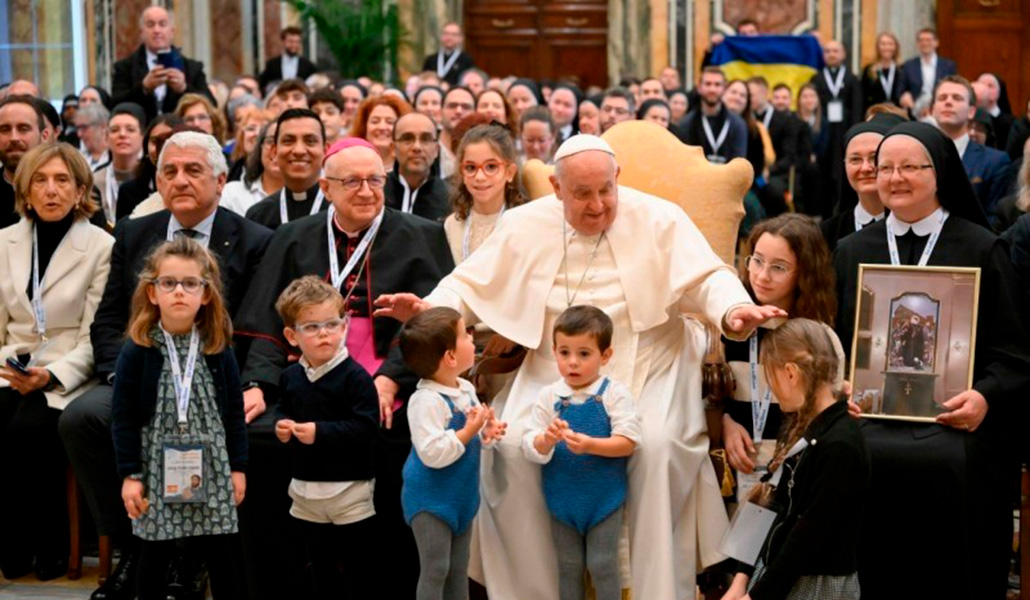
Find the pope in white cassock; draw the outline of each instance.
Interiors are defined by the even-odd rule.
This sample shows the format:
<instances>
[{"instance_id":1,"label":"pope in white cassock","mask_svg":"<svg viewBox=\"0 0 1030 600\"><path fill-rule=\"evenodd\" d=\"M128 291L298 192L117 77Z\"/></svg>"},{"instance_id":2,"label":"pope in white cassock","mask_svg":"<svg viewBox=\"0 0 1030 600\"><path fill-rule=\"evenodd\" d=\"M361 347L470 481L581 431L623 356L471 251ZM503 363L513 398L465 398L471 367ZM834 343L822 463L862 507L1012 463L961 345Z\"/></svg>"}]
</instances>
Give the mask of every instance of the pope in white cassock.
<instances>
[{"instance_id":1,"label":"pope in white cassock","mask_svg":"<svg viewBox=\"0 0 1030 600\"><path fill-rule=\"evenodd\" d=\"M480 322L529 350L513 381L493 399L498 417L508 423L508 432L494 452L482 454L482 504L475 525L470 575L486 585L491 600L558 600L557 569L541 482L541 467L524 459L519 445L541 388L560 378L552 352L551 331L556 318L569 306L586 303L602 309L614 320L613 357L604 372L632 391L642 423L642 442L630 460L626 519L629 529L632 594L636 600L680 600L694 597L697 568L723 559L716 550L728 521L709 459L701 390L701 367L707 342L705 330L684 313L701 313L732 339L743 339L766 320L786 315L776 307L755 307L733 269L720 260L685 213L672 203L617 184L618 169L612 149L599 137L579 134L566 141L555 155L554 194L508 211L491 236L423 301L408 293L378 298L379 313L404 320L431 306L447 305L460 311L469 325ZM384 412L392 408L392 381L376 379Z\"/></svg>"}]
</instances>

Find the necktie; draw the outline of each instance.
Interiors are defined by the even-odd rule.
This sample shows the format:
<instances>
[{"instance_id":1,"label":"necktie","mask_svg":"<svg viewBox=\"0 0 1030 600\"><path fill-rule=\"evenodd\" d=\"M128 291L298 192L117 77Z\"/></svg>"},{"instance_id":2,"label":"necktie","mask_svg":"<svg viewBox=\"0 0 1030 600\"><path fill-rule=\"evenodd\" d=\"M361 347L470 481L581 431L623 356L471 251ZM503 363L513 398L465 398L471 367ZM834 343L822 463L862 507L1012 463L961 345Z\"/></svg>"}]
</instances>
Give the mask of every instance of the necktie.
<instances>
[{"instance_id":1,"label":"necktie","mask_svg":"<svg viewBox=\"0 0 1030 600\"><path fill-rule=\"evenodd\" d=\"M176 232L182 235L191 239L197 239L199 235L202 235L197 231L192 229L187 228L181 229Z\"/></svg>"}]
</instances>

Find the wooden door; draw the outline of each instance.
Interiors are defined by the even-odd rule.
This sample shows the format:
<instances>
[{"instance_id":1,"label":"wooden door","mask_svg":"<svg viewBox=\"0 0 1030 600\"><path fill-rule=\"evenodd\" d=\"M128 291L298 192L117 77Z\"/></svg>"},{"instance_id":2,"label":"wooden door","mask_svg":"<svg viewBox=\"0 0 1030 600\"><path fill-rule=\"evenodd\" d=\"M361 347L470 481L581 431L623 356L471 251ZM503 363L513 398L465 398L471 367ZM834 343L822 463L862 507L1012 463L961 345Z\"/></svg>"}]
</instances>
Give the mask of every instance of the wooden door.
<instances>
[{"instance_id":1,"label":"wooden door","mask_svg":"<svg viewBox=\"0 0 1030 600\"><path fill-rule=\"evenodd\" d=\"M938 28L941 43L940 54L956 60L959 73L972 80L985 72L994 72L1006 81L1013 112L1017 118L1025 114L1026 104L1030 94L1030 35L1030 0L938 0L937 9Z\"/></svg>"},{"instance_id":2,"label":"wooden door","mask_svg":"<svg viewBox=\"0 0 1030 600\"><path fill-rule=\"evenodd\" d=\"M466 46L478 66L491 75L503 77L508 75L555 80L572 76L577 77L582 86L595 85L608 86L607 53L607 4L605 0L582 0L566 1L544 0L465 0Z\"/></svg>"}]
</instances>

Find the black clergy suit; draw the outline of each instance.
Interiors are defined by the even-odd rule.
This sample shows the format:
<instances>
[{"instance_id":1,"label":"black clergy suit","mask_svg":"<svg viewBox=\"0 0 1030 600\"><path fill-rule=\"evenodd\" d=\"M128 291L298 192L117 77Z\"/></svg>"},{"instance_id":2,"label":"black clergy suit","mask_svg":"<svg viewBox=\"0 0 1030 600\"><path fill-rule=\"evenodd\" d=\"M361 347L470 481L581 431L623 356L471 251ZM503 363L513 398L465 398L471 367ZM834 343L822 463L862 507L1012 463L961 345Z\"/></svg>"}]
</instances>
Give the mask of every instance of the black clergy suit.
<instances>
[{"instance_id":1,"label":"black clergy suit","mask_svg":"<svg viewBox=\"0 0 1030 600\"><path fill-rule=\"evenodd\" d=\"M475 66L473 58L465 51L461 49L461 53L447 72L441 78L452 86L458 85L461 74L466 70ZM437 63L438 53L434 52L426 56L423 63L422 72L428 71L438 73L437 68ZM452 54L444 52L444 65Z\"/></svg>"},{"instance_id":2,"label":"black clergy suit","mask_svg":"<svg viewBox=\"0 0 1030 600\"><path fill-rule=\"evenodd\" d=\"M145 109L147 122L151 121L157 114L173 113L181 97L186 93L196 93L205 95L214 103L215 101L209 89L202 62L183 57L185 64L185 74L186 88L183 93L174 92L169 85L159 107L156 97L152 92L148 93L143 87L143 81L149 72L145 45L141 44L132 54L114 64L112 79L112 93L113 103L131 102L139 105Z\"/></svg>"},{"instance_id":3,"label":"black clergy suit","mask_svg":"<svg viewBox=\"0 0 1030 600\"><path fill-rule=\"evenodd\" d=\"M274 231L282 225L280 202L283 189L279 189L252 206L246 211L246 218ZM304 199L299 200L287 189L287 217L290 222L309 216L320 189L317 183L304 193ZM327 211L331 202L324 197L319 212Z\"/></svg>"},{"instance_id":4,"label":"black clergy suit","mask_svg":"<svg viewBox=\"0 0 1030 600\"><path fill-rule=\"evenodd\" d=\"M861 85L856 76L847 70L843 79L843 85L836 97L831 93L826 76L827 71L831 80L836 81L838 70L825 68L814 76L810 82L815 85L820 98L824 121L828 132L828 146L819 158L819 166L822 173L822 191L819 197L818 213L827 218L831 216L837 204L841 180L844 176L843 162L844 156L843 140L846 132L851 126L863 121L863 106ZM842 102L842 120L838 122L831 122L828 107L830 102L836 100ZM848 69L845 65L839 69Z\"/></svg>"}]
</instances>

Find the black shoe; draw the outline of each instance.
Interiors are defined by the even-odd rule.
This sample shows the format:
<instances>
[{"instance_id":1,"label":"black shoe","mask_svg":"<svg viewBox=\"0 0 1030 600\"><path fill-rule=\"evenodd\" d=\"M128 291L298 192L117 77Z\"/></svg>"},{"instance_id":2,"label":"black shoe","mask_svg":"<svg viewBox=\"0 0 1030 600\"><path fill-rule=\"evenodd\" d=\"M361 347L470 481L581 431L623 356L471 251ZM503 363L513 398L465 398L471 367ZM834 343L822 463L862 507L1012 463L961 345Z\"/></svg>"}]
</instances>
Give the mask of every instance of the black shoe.
<instances>
[{"instance_id":1,"label":"black shoe","mask_svg":"<svg viewBox=\"0 0 1030 600\"><path fill-rule=\"evenodd\" d=\"M37 560L34 570L38 581L49 581L67 575L68 571L68 558L60 558L62 559L42 561Z\"/></svg>"},{"instance_id":2,"label":"black shoe","mask_svg":"<svg viewBox=\"0 0 1030 600\"><path fill-rule=\"evenodd\" d=\"M205 600L209 576L207 571L202 562L181 553L173 559L169 574L167 589L167 600Z\"/></svg>"},{"instance_id":3,"label":"black shoe","mask_svg":"<svg viewBox=\"0 0 1030 600\"><path fill-rule=\"evenodd\" d=\"M139 557L138 552L124 551L115 570L99 588L90 596L90 600L132 600L136 595L136 586L137 570Z\"/></svg>"}]
</instances>

